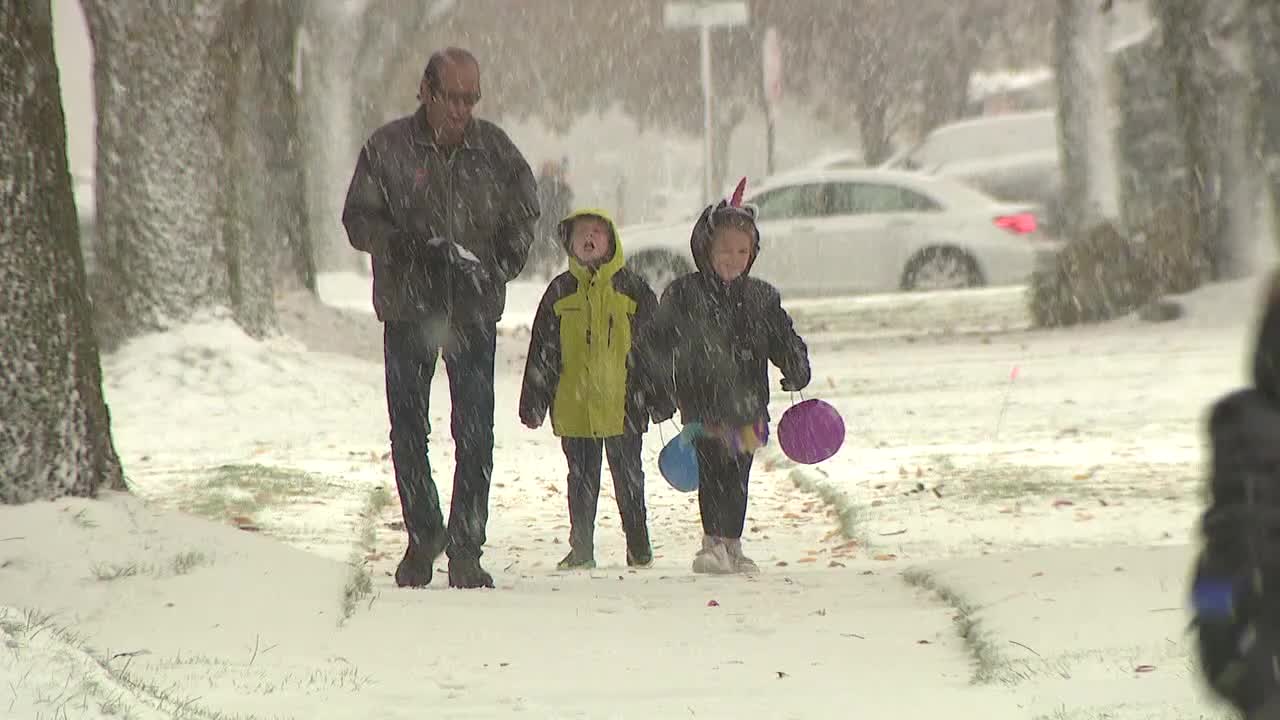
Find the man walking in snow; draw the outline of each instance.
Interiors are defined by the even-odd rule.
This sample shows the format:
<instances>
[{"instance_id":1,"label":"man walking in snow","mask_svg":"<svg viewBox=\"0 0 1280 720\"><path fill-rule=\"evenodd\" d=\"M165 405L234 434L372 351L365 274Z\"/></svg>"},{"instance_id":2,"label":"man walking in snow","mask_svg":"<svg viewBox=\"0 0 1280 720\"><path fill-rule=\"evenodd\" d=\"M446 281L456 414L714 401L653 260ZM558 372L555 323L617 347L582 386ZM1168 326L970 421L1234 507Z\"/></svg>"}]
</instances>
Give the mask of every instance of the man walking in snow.
<instances>
[{"instance_id":1,"label":"man walking in snow","mask_svg":"<svg viewBox=\"0 0 1280 720\"><path fill-rule=\"evenodd\" d=\"M449 586L460 588L493 587L493 577L479 565L487 522L494 439L494 371L497 323L505 307L506 284L524 269L539 212L535 179L525 159L503 131L491 123L471 116L481 96L478 62L469 51L449 47L430 56L419 87L419 110L377 129L362 148L346 199L342 220L352 246L373 256L373 305L384 326L384 359L392 457L409 545L395 575L399 587L425 587L432 579L434 561L447 547ZM449 382L456 467L447 529L427 456L430 386L442 353Z\"/></svg>"}]
</instances>

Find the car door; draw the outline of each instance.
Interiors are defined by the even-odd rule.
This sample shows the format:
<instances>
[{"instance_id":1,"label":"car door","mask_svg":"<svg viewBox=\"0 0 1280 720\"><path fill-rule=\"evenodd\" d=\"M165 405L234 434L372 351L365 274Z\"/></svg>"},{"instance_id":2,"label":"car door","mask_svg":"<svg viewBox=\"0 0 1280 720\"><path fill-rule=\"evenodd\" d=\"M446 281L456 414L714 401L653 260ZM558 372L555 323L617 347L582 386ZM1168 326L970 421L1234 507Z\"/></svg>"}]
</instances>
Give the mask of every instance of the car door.
<instances>
[{"instance_id":1,"label":"car door","mask_svg":"<svg viewBox=\"0 0 1280 720\"><path fill-rule=\"evenodd\" d=\"M829 230L819 235L819 253L832 260L828 265L830 272L841 271L845 276L829 282L851 290L865 292L886 292L899 290L903 271L918 236L927 232L927 215L940 209L936 202L921 193L889 182L832 182L828 189Z\"/></svg>"},{"instance_id":2,"label":"car door","mask_svg":"<svg viewBox=\"0 0 1280 720\"><path fill-rule=\"evenodd\" d=\"M813 227L824 215L826 196L824 184L815 182L791 185L765 190L747 199L748 203L757 206L757 223L761 237L761 252L752 268L752 275L768 281L783 291L804 292L823 289L815 279L815 272L822 265L817 253Z\"/></svg>"}]
</instances>

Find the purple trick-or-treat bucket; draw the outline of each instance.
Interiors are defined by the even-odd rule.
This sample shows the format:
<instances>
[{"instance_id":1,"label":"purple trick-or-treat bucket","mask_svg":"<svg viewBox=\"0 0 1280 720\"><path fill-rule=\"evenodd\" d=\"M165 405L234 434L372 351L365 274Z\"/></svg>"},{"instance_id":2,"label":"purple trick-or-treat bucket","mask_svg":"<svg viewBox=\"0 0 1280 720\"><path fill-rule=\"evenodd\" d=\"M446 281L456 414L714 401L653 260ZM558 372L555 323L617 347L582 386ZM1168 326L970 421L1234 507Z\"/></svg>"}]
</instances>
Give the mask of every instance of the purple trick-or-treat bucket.
<instances>
[{"instance_id":1,"label":"purple trick-or-treat bucket","mask_svg":"<svg viewBox=\"0 0 1280 720\"><path fill-rule=\"evenodd\" d=\"M800 464L814 464L830 458L841 448L845 437L845 424L840 414L831 404L817 399L808 399L792 406L783 414L777 426L777 436L782 449L788 458Z\"/></svg>"}]
</instances>

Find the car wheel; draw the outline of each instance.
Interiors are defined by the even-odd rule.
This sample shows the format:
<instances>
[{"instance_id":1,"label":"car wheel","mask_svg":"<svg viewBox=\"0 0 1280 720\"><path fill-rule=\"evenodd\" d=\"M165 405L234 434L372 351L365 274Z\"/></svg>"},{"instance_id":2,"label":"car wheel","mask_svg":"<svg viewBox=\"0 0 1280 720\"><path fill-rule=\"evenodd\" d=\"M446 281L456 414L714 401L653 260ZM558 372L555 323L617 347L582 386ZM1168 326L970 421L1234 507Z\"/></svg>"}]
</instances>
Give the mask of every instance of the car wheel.
<instances>
[{"instance_id":1,"label":"car wheel","mask_svg":"<svg viewBox=\"0 0 1280 720\"><path fill-rule=\"evenodd\" d=\"M693 272L689 262L682 258L670 253L658 251L650 251L641 253L627 261L628 266L639 275L644 278L656 295L660 298L667 286L678 277Z\"/></svg>"},{"instance_id":2,"label":"car wheel","mask_svg":"<svg viewBox=\"0 0 1280 720\"><path fill-rule=\"evenodd\" d=\"M959 289L980 286L985 283L977 263L971 255L960 249L948 247L930 247L918 253L910 259L904 269L901 284L902 290L917 291Z\"/></svg>"}]
</instances>

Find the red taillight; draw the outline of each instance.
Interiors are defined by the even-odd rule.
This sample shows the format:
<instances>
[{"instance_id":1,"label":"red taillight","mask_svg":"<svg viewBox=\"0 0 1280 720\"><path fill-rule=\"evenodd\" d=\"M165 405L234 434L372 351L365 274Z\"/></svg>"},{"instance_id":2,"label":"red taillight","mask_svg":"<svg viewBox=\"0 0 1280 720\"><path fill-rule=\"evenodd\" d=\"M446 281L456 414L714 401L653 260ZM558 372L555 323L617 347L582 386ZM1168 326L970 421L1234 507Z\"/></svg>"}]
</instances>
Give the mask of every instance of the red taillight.
<instances>
[{"instance_id":1,"label":"red taillight","mask_svg":"<svg viewBox=\"0 0 1280 720\"><path fill-rule=\"evenodd\" d=\"M999 216L994 219L994 223L999 227L1010 231L1016 234L1027 234L1034 233L1037 228L1037 220L1035 215L1031 213L1019 213L1015 214Z\"/></svg>"}]
</instances>

